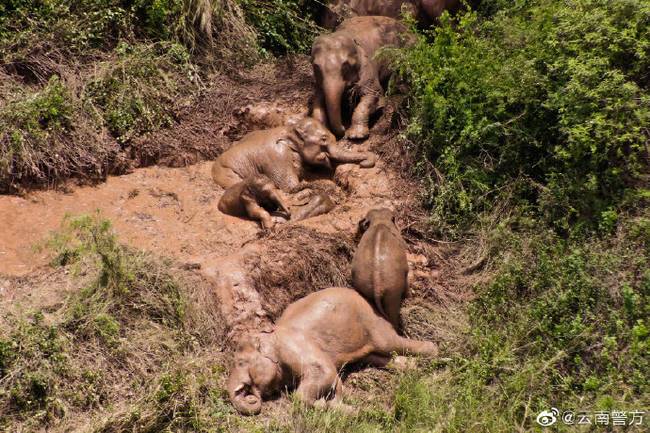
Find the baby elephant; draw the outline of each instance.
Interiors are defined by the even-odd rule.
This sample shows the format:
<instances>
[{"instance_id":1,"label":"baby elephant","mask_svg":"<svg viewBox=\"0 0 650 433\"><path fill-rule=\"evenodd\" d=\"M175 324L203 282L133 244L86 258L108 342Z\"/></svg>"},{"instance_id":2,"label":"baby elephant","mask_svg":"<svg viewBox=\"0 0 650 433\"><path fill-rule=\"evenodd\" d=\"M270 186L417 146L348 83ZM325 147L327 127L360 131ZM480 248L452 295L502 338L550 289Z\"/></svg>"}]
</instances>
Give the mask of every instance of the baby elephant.
<instances>
[{"instance_id":1,"label":"baby elephant","mask_svg":"<svg viewBox=\"0 0 650 433\"><path fill-rule=\"evenodd\" d=\"M363 234L352 262L352 286L371 302L383 316L387 318L396 330L399 328L400 311L402 299L406 297L408 290L408 264L406 254L406 246L394 222L394 215L391 210L383 208L369 210L366 217L359 222L359 231Z\"/></svg>"},{"instance_id":2,"label":"baby elephant","mask_svg":"<svg viewBox=\"0 0 650 433\"><path fill-rule=\"evenodd\" d=\"M376 313L368 303L354 290L346 288L329 288L311 294L289 305L278 320L273 333L263 333L242 343L235 354L233 367L228 380L227 389L233 405L240 413L250 415L260 413L262 400L286 387L297 387L297 396L304 402L311 405L321 398L329 399L339 397L342 385L337 373L345 364L361 361L383 366L392 353L437 355L437 346L430 342L412 340L399 336L388 322Z\"/></svg>"},{"instance_id":3,"label":"baby elephant","mask_svg":"<svg viewBox=\"0 0 650 433\"><path fill-rule=\"evenodd\" d=\"M272 228L274 223L269 212L278 209L285 213L289 218L291 214L282 192L266 175L257 175L249 177L242 181L233 185L225 191L218 204L218 209L225 214L242 217L246 216L252 219L261 221L262 227L266 229Z\"/></svg>"}]
</instances>

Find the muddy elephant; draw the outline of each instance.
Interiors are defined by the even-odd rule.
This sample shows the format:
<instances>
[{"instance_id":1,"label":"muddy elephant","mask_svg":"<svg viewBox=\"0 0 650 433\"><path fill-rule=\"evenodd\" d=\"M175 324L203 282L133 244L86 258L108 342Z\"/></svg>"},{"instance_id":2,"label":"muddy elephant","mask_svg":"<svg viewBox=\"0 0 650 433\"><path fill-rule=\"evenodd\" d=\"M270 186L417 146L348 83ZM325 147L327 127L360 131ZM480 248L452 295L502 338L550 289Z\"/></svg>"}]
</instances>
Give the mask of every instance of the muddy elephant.
<instances>
[{"instance_id":1,"label":"muddy elephant","mask_svg":"<svg viewBox=\"0 0 650 433\"><path fill-rule=\"evenodd\" d=\"M462 0L332 0L323 6L318 18L319 24L327 29L333 29L346 18L357 16L385 16L398 19L402 16L403 12L409 13L416 18L421 25L428 26L436 22L446 9L452 14L462 7Z\"/></svg>"},{"instance_id":2,"label":"muddy elephant","mask_svg":"<svg viewBox=\"0 0 650 433\"><path fill-rule=\"evenodd\" d=\"M336 136L341 137L346 133L343 123L342 114L348 101L353 99L359 102L352 109L351 120L347 135L350 139L363 139L369 136L369 118L376 110L382 91L382 83L386 83L391 71L387 62L376 59L375 55L380 48L392 46L396 47L403 46L411 40L411 36L406 32L405 26L393 18L374 17L358 17L345 20L335 32L320 36L315 40L312 48L311 59L315 81L314 93L311 104L311 116L329 127Z\"/></svg>"},{"instance_id":3,"label":"muddy elephant","mask_svg":"<svg viewBox=\"0 0 650 433\"><path fill-rule=\"evenodd\" d=\"M358 163L363 167L373 167L377 158L373 153L347 151L337 146L335 138L325 126L314 119L304 117L293 121L282 127L251 132L245 136L217 158L212 167L212 176L216 183L224 188L228 188L249 178L264 174L282 191L292 193L308 187L301 179L306 165L331 168L331 162Z\"/></svg>"},{"instance_id":4,"label":"muddy elephant","mask_svg":"<svg viewBox=\"0 0 650 433\"><path fill-rule=\"evenodd\" d=\"M352 261L352 286L375 306L378 312L388 320L396 330L399 329L400 312L402 300L408 295L408 265L406 253L406 246L395 223L394 215L392 211L386 208L371 209L359 223L359 231L362 235L356 251Z\"/></svg>"},{"instance_id":5,"label":"muddy elephant","mask_svg":"<svg viewBox=\"0 0 650 433\"><path fill-rule=\"evenodd\" d=\"M248 178L226 189L218 204L218 209L222 212L230 215L242 217L246 216L254 220L259 220L265 229L269 229L274 226L274 222L269 212L277 209L281 211L289 218L291 215L287 202L281 190L275 186L271 179L264 175L256 175Z\"/></svg>"},{"instance_id":6,"label":"muddy elephant","mask_svg":"<svg viewBox=\"0 0 650 433\"><path fill-rule=\"evenodd\" d=\"M227 384L229 396L235 408L242 414L256 414L260 412L262 400L287 387L296 389L297 396L304 403L312 405L319 399L332 400L336 404L339 400L342 385L338 373L344 365L358 361L365 361L374 365L386 365L392 353L436 355L438 351L434 343L409 339L399 336L389 322L375 312L365 299L351 288L329 288L311 294L289 305L277 322L273 332L260 334L241 343L234 357L234 362Z\"/></svg>"}]
</instances>

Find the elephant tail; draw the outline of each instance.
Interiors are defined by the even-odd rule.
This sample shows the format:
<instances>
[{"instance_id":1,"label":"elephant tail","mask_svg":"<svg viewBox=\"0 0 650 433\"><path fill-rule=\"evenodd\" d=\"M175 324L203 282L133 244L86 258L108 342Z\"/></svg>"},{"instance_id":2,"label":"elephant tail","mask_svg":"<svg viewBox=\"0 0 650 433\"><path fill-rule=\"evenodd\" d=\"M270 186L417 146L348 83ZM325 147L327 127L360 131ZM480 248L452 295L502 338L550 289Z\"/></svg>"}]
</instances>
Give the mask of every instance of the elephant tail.
<instances>
[{"instance_id":1,"label":"elephant tail","mask_svg":"<svg viewBox=\"0 0 650 433\"><path fill-rule=\"evenodd\" d=\"M376 236L374 237L373 254L372 285L375 305L379 313L385 318L390 321L389 317L385 311L383 304L384 290L384 282L381 274L382 268L379 258L381 255L381 250L385 234L383 230L380 229L376 231Z\"/></svg>"}]
</instances>

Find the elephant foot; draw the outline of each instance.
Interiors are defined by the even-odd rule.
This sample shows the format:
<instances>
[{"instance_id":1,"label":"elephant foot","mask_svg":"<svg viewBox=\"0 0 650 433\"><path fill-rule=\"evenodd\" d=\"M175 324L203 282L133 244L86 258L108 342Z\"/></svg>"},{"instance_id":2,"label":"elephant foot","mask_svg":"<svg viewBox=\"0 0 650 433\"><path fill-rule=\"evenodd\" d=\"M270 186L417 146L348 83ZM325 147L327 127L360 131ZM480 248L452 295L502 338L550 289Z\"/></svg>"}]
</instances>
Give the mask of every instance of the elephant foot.
<instances>
[{"instance_id":1,"label":"elephant foot","mask_svg":"<svg viewBox=\"0 0 650 433\"><path fill-rule=\"evenodd\" d=\"M374 153L368 153L368 157L363 161L359 162L360 167L365 168L370 168L374 167L376 163L377 157Z\"/></svg>"},{"instance_id":2,"label":"elephant foot","mask_svg":"<svg viewBox=\"0 0 650 433\"><path fill-rule=\"evenodd\" d=\"M347 132L347 137L352 140L361 140L365 139L369 137L369 129L367 125L358 124L352 126Z\"/></svg>"},{"instance_id":3,"label":"elephant foot","mask_svg":"<svg viewBox=\"0 0 650 433\"><path fill-rule=\"evenodd\" d=\"M394 370L403 372L417 369L417 361L415 358L402 356L396 356L388 363L387 367Z\"/></svg>"}]
</instances>

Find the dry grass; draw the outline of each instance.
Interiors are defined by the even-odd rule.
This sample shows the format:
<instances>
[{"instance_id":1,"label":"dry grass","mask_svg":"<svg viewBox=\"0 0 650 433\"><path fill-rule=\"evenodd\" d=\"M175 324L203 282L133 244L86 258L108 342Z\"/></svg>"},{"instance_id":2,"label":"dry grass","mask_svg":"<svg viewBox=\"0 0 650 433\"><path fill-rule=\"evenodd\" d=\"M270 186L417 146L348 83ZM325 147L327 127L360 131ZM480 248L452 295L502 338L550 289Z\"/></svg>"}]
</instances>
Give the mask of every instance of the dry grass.
<instances>
[{"instance_id":1,"label":"dry grass","mask_svg":"<svg viewBox=\"0 0 650 433\"><path fill-rule=\"evenodd\" d=\"M351 237L342 234L334 235L324 234L308 228L292 225L269 235L264 241L265 249L264 253L249 259L248 264L255 286L263 301L263 307L274 320L284 311L286 306L310 293L329 287L349 286L350 272L350 264L354 247Z\"/></svg>"}]
</instances>

